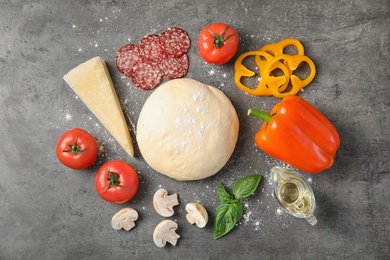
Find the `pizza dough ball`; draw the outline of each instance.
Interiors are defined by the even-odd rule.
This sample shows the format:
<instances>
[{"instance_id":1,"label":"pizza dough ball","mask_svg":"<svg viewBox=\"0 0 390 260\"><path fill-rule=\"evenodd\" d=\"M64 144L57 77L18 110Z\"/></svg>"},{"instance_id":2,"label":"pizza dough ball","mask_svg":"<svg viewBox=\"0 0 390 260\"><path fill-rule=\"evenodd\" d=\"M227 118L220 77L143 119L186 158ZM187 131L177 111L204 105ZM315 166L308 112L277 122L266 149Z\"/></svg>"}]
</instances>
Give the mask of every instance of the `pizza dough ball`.
<instances>
[{"instance_id":1,"label":"pizza dough ball","mask_svg":"<svg viewBox=\"0 0 390 260\"><path fill-rule=\"evenodd\" d=\"M233 152L238 138L239 124L237 114L229 99L223 92L215 88L191 79L175 79L167 82L157 88L146 101L141 111L137 125L137 142L143 157L154 170L177 180L198 180L214 175L226 164Z\"/></svg>"}]
</instances>

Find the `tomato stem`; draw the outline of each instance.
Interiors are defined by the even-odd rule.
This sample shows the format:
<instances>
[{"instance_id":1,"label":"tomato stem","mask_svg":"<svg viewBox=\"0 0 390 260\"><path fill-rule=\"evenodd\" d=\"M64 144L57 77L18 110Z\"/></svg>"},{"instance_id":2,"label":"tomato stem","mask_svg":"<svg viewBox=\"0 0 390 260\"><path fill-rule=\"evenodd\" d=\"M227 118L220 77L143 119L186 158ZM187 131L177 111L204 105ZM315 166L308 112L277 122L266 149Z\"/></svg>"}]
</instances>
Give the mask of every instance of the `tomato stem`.
<instances>
[{"instance_id":1,"label":"tomato stem","mask_svg":"<svg viewBox=\"0 0 390 260\"><path fill-rule=\"evenodd\" d=\"M72 152L74 156L75 154L76 156L80 154L86 150L88 148L86 148L82 150L80 150L80 146L77 144L78 140L78 136L76 136L75 143L73 145L69 144L68 143L69 149L67 150L63 150L63 152Z\"/></svg>"},{"instance_id":2,"label":"tomato stem","mask_svg":"<svg viewBox=\"0 0 390 260\"><path fill-rule=\"evenodd\" d=\"M212 31L208 28L206 28L213 37L214 39L213 43L214 43L216 49L217 49L223 46L223 43L228 39L236 34L236 33L229 35L225 37L225 35L227 31L230 27L231 26L227 25L223 32L218 36Z\"/></svg>"},{"instance_id":3,"label":"tomato stem","mask_svg":"<svg viewBox=\"0 0 390 260\"><path fill-rule=\"evenodd\" d=\"M124 186L120 184L119 179L119 174L115 172L110 171L110 169L108 169L106 173L102 173L108 175L106 179L108 181L108 185L106 189L101 192L102 193L103 193L109 189L114 186L131 190L129 187Z\"/></svg>"}]
</instances>

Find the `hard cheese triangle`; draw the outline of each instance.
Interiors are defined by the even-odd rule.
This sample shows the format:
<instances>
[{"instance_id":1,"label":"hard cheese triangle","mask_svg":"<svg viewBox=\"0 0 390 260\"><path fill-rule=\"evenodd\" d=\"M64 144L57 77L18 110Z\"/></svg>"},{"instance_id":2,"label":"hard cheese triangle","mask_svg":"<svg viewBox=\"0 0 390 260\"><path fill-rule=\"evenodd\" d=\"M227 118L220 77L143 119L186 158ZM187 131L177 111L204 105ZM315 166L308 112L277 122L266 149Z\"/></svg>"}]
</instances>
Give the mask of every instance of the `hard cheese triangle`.
<instances>
[{"instance_id":1,"label":"hard cheese triangle","mask_svg":"<svg viewBox=\"0 0 390 260\"><path fill-rule=\"evenodd\" d=\"M128 127L115 90L105 62L101 57L95 57L81 64L67 73L63 78L101 123L125 150L130 156L134 156L134 149Z\"/></svg>"}]
</instances>

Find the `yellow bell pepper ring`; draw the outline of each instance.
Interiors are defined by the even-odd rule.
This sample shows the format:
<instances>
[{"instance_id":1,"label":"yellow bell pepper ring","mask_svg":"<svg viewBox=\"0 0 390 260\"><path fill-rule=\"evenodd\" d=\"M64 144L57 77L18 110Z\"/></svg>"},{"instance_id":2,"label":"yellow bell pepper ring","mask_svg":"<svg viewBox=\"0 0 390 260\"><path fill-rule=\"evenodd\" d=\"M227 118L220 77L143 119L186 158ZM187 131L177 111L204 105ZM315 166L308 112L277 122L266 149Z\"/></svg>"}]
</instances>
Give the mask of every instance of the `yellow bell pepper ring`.
<instances>
[{"instance_id":1,"label":"yellow bell pepper ring","mask_svg":"<svg viewBox=\"0 0 390 260\"><path fill-rule=\"evenodd\" d=\"M279 48L277 44L267 44L258 51L266 52L268 55L268 57L267 58L263 56L257 55L255 57L256 64L260 67L264 67L264 66L269 60L271 58L276 55L274 54L276 51L277 53Z\"/></svg>"},{"instance_id":2,"label":"yellow bell pepper ring","mask_svg":"<svg viewBox=\"0 0 390 260\"><path fill-rule=\"evenodd\" d=\"M301 42L298 40L294 38L288 38L283 40L278 43L274 43L268 44L262 47L260 50L268 53L272 55L272 56L276 56L284 54L284 50L288 47L292 46L296 48L297 52L297 55L304 55L304 48ZM264 66L267 62L267 61L262 59L259 55L255 57L256 62L259 66L260 67Z\"/></svg>"},{"instance_id":3,"label":"yellow bell pepper ring","mask_svg":"<svg viewBox=\"0 0 390 260\"><path fill-rule=\"evenodd\" d=\"M264 51L271 53L274 56L276 56L284 54L284 51L287 47L292 46L296 48L297 50L296 56L297 55L304 55L304 48L301 42L298 40L294 38L287 38L275 44L270 44L266 45L259 50Z\"/></svg>"},{"instance_id":4,"label":"yellow bell pepper ring","mask_svg":"<svg viewBox=\"0 0 390 260\"><path fill-rule=\"evenodd\" d=\"M271 88L275 89L279 92L283 92L284 91L288 88L290 79L291 71L291 69L282 62L274 62L269 68L266 63L263 67L259 67L260 69L260 74L261 78L259 84L264 85L267 90L268 96L274 95L270 91ZM283 73L282 76L275 76L269 77L271 76L273 71L277 71L277 70L281 71ZM274 58L270 58L271 61Z\"/></svg>"},{"instance_id":5,"label":"yellow bell pepper ring","mask_svg":"<svg viewBox=\"0 0 390 260\"><path fill-rule=\"evenodd\" d=\"M269 69L269 73L273 71L278 68L284 73L284 76L281 76L270 78L268 82L264 81L262 75L256 88L251 88L245 85L241 81L241 77L252 77L256 75L255 71L250 70L244 65L242 64L243 60L249 56L261 57L261 61L265 60L266 61L271 59L274 57L270 54L262 51L250 51L244 53L239 56L235 62L234 67L235 71L234 78L236 84L238 88L247 93L254 96L272 96L267 86L271 85L276 88L278 88L280 92L284 91L288 87L289 83L289 79L290 73L287 66L280 62L276 61ZM265 63L257 64L260 70L260 74L261 76L262 67L264 67Z\"/></svg>"},{"instance_id":6,"label":"yellow bell pepper ring","mask_svg":"<svg viewBox=\"0 0 390 260\"><path fill-rule=\"evenodd\" d=\"M240 55L235 62L234 67L235 71L234 78L235 82L239 89L249 94L256 96L258 95L259 90L251 88L248 87L241 82L241 78L244 77L251 77L255 76L256 73L250 70L242 64L242 62L246 57L254 55L258 55L260 53L257 51L249 51L251 52L246 52Z\"/></svg>"},{"instance_id":7,"label":"yellow bell pepper ring","mask_svg":"<svg viewBox=\"0 0 390 260\"><path fill-rule=\"evenodd\" d=\"M314 79L316 72L316 68L314 62L308 57L304 55L293 55L284 54L273 57L267 64L264 69L264 73L262 76L265 82L271 82L276 78L270 74L274 69L274 64L283 61L284 64L289 67L292 72L296 70L300 64L305 63L309 66L310 70L310 74L305 79L301 79L295 75L290 75L291 89L286 92L280 91L280 89L274 85L269 85L268 88L272 95L276 97L281 98L291 95L296 95L300 89L305 87Z\"/></svg>"}]
</instances>

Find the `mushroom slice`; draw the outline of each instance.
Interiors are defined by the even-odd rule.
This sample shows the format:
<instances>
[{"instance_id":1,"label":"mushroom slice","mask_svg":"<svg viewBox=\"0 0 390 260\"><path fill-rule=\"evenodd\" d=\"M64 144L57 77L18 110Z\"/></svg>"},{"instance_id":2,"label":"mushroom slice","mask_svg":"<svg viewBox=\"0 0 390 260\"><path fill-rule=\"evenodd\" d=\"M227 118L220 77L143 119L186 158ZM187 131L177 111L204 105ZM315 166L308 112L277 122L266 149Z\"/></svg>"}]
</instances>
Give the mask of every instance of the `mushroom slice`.
<instances>
[{"instance_id":1,"label":"mushroom slice","mask_svg":"<svg viewBox=\"0 0 390 260\"><path fill-rule=\"evenodd\" d=\"M123 209L116 213L113 217L111 221L111 223L112 227L116 230L124 229L127 231L131 230L135 225L135 221L138 219L138 215L137 211L132 208L123 208Z\"/></svg>"},{"instance_id":2,"label":"mushroom slice","mask_svg":"<svg viewBox=\"0 0 390 260\"><path fill-rule=\"evenodd\" d=\"M191 202L186 205L186 210L188 214L186 216L187 221L191 224L195 224L194 223L200 228L202 228L206 226L208 221L208 214L206 209L201 205L199 203Z\"/></svg>"},{"instance_id":3,"label":"mushroom slice","mask_svg":"<svg viewBox=\"0 0 390 260\"><path fill-rule=\"evenodd\" d=\"M153 205L155 209L158 214L164 217L169 217L173 215L174 213L173 207L179 204L178 198L176 193L168 196L168 192L164 189L161 188L155 192L153 199Z\"/></svg>"},{"instance_id":4,"label":"mushroom slice","mask_svg":"<svg viewBox=\"0 0 390 260\"><path fill-rule=\"evenodd\" d=\"M179 235L175 232L178 227L178 225L175 221L171 220L164 220L158 224L155 229L153 235L153 239L155 244L159 247L163 247L167 244L165 243L168 242L174 246L176 245L177 241L180 237L180 235Z\"/></svg>"}]
</instances>

